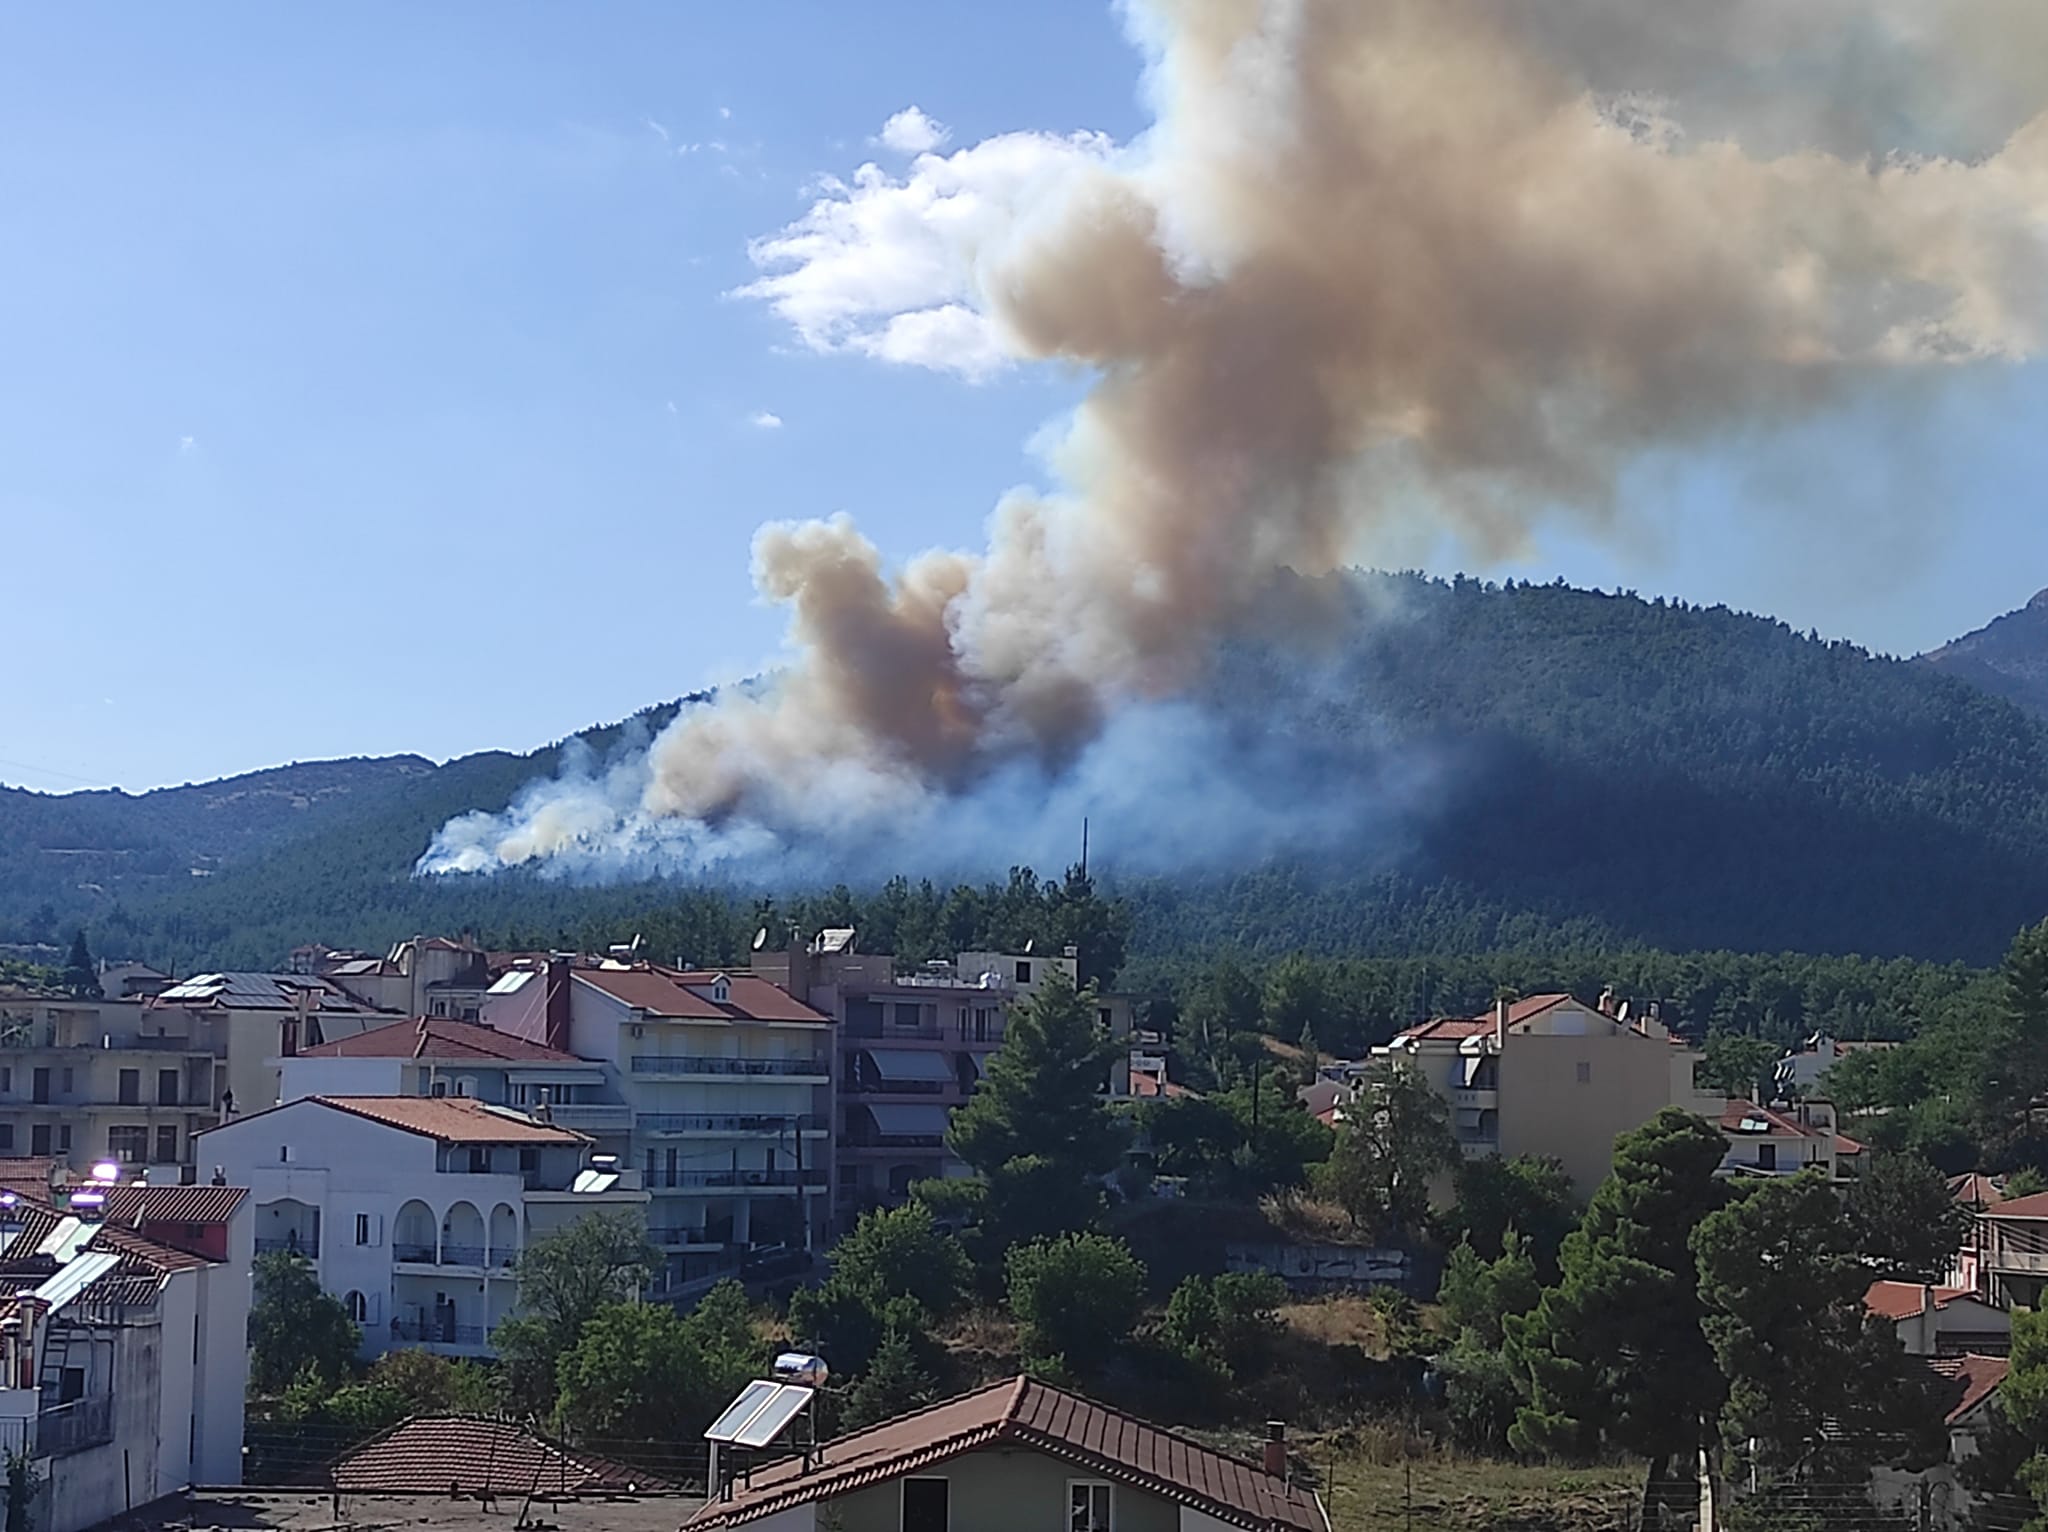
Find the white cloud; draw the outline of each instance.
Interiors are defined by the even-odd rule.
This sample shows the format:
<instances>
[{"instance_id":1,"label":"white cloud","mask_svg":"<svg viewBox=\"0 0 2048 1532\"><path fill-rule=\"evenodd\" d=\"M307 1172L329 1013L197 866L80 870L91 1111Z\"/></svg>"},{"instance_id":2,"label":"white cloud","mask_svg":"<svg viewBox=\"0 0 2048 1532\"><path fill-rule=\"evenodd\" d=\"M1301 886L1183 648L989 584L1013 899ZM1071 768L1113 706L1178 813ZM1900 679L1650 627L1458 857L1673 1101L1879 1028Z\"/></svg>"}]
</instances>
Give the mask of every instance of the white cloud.
<instances>
[{"instance_id":1,"label":"white cloud","mask_svg":"<svg viewBox=\"0 0 2048 1532\"><path fill-rule=\"evenodd\" d=\"M999 371L1012 353L981 306L976 267L1013 238L1021 211L1054 203L1059 186L1102 167L1116 148L1103 134L1081 133L1066 137L1027 132L1001 135L945 156L923 154L899 177L871 163L860 167L849 182L827 177L812 208L790 225L749 245L750 257L764 274L734 295L764 300L812 351L848 351L979 379Z\"/></svg>"},{"instance_id":2,"label":"white cloud","mask_svg":"<svg viewBox=\"0 0 2048 1532\"><path fill-rule=\"evenodd\" d=\"M195 454L198 450L199 445L195 436L189 435L180 435L178 449L179 454L187 456Z\"/></svg>"},{"instance_id":3,"label":"white cloud","mask_svg":"<svg viewBox=\"0 0 2048 1532\"><path fill-rule=\"evenodd\" d=\"M934 151L951 139L950 129L925 113L914 104L889 117L877 137L880 144L901 154L916 155Z\"/></svg>"},{"instance_id":4,"label":"white cloud","mask_svg":"<svg viewBox=\"0 0 2048 1532\"><path fill-rule=\"evenodd\" d=\"M768 430L780 429L785 424L779 415L762 409L749 416L749 424L759 429Z\"/></svg>"},{"instance_id":5,"label":"white cloud","mask_svg":"<svg viewBox=\"0 0 2048 1532\"><path fill-rule=\"evenodd\" d=\"M647 117L642 119L644 126L659 137L664 144L671 143L671 135L666 126L651 117Z\"/></svg>"},{"instance_id":6,"label":"white cloud","mask_svg":"<svg viewBox=\"0 0 2048 1532\"><path fill-rule=\"evenodd\" d=\"M723 120L730 120L733 114L732 109L728 106L721 105L717 109L719 117Z\"/></svg>"}]
</instances>

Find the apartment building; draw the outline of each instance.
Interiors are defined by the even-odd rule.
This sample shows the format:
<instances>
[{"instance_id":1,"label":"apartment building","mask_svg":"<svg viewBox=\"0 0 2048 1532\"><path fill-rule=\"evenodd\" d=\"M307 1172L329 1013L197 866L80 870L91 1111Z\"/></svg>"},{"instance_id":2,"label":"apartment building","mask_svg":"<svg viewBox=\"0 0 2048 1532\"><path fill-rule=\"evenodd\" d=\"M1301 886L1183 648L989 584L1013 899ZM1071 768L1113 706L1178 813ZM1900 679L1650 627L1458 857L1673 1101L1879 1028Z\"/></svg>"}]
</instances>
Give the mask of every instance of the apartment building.
<instances>
[{"instance_id":1,"label":"apartment building","mask_svg":"<svg viewBox=\"0 0 2048 1532\"><path fill-rule=\"evenodd\" d=\"M219 1012L156 1008L143 999L84 1000L49 997L18 997L0 1001L0 1154L60 1159L79 1175L106 1159L125 1166L190 1164L192 1135L217 1121L227 1073L228 1028Z\"/></svg>"},{"instance_id":2,"label":"apartment building","mask_svg":"<svg viewBox=\"0 0 2048 1532\"><path fill-rule=\"evenodd\" d=\"M151 1188L90 1183L44 1201L20 1192L0 1195L0 1444L29 1458L40 1489L28 1521L40 1532L79 1532L191 1485L240 1481L250 1285L250 1211L241 1188L189 1186Z\"/></svg>"},{"instance_id":3,"label":"apartment building","mask_svg":"<svg viewBox=\"0 0 2048 1532\"><path fill-rule=\"evenodd\" d=\"M1724 1175L1744 1177L1791 1175L1809 1169L1820 1169L1832 1182L1853 1179L1862 1164L1863 1145L1839 1132L1832 1103L1804 1100L1767 1107L1739 1098L1726 1101L1715 1120L1730 1144L1721 1169Z\"/></svg>"},{"instance_id":4,"label":"apartment building","mask_svg":"<svg viewBox=\"0 0 2048 1532\"><path fill-rule=\"evenodd\" d=\"M312 1262L323 1288L342 1300L362 1330L366 1358L403 1345L461 1356L488 1356L491 1331L517 1308L515 1262L530 1242L599 1209L643 1208L647 1200L634 1174L595 1158L586 1136L508 1108L458 1096L307 1096L230 1122L201 1135L202 1154L231 1180L251 1187L256 1252L291 1251Z\"/></svg>"},{"instance_id":5,"label":"apartment building","mask_svg":"<svg viewBox=\"0 0 2048 1532\"><path fill-rule=\"evenodd\" d=\"M649 1236L667 1258L657 1292L678 1296L738 1270L750 1254L766 1247L811 1248L825 1232L832 1184L833 1027L828 1016L756 973L684 970L645 963L557 959L532 961L500 976L486 996L482 1019L494 1028L603 1066L606 1098L569 1106L625 1105L631 1126L596 1130L606 1146L623 1145L622 1161L636 1169L649 1195Z\"/></svg>"},{"instance_id":6,"label":"apartment building","mask_svg":"<svg viewBox=\"0 0 2048 1532\"><path fill-rule=\"evenodd\" d=\"M147 1024L176 1029L181 1019L188 1026L210 1021L223 1048L226 1067L216 1094L221 1118L265 1109L279 1100L279 1059L325 1041L350 1036L391 1021L391 1015L360 1002L332 981L309 975L249 972L206 973L175 983L143 1003Z\"/></svg>"},{"instance_id":7,"label":"apartment building","mask_svg":"<svg viewBox=\"0 0 2048 1532\"><path fill-rule=\"evenodd\" d=\"M314 946L294 950L293 968L330 981L366 1007L409 1016L476 1021L493 976L488 953L470 941L438 936L418 936L396 943L383 958Z\"/></svg>"},{"instance_id":8,"label":"apartment building","mask_svg":"<svg viewBox=\"0 0 2048 1532\"><path fill-rule=\"evenodd\" d=\"M1694 1073L1704 1056L1668 1031L1653 1012L1634 1017L1610 995L1590 1007L1563 993L1501 1002L1490 1016L1436 1020L1408 1030L1374 1054L1413 1065L1450 1106L1455 1136L1465 1158L1530 1155L1557 1159L1583 1198L1609 1174L1614 1137L1641 1125L1666 1106L1678 1106L1719 1122L1726 1098L1694 1087Z\"/></svg>"},{"instance_id":9,"label":"apartment building","mask_svg":"<svg viewBox=\"0 0 2048 1532\"><path fill-rule=\"evenodd\" d=\"M838 1023L835 1218L844 1229L865 1209L902 1202L916 1180L963 1175L967 1169L945 1146L951 1111L966 1101L1003 1039L1009 1012L1057 972L1076 982L1076 957L965 951L955 958L902 969L892 955L859 952L855 930L834 927L807 941L753 954L752 971L799 996ZM1132 1004L1127 996L1098 999L1098 1020L1106 1032L1123 1039L1132 1035ZM1127 1057L1111 1070L1105 1089L1115 1097L1131 1093L1131 1074Z\"/></svg>"},{"instance_id":10,"label":"apartment building","mask_svg":"<svg viewBox=\"0 0 2048 1532\"><path fill-rule=\"evenodd\" d=\"M1977 1211L1973 1233L1958 1259L1958 1276L1988 1302L1999 1308L2039 1308L2048 1279L2048 1192L1996 1201Z\"/></svg>"}]
</instances>

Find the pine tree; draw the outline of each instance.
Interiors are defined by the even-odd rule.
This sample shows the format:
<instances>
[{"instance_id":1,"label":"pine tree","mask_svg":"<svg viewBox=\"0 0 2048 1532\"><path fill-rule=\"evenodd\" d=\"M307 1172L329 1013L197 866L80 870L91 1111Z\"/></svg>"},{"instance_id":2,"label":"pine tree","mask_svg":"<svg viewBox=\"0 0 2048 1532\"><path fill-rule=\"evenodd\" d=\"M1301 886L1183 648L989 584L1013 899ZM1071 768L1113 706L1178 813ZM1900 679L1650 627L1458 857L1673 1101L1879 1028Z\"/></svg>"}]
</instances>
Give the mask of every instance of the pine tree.
<instances>
[{"instance_id":1,"label":"pine tree","mask_svg":"<svg viewBox=\"0 0 2048 1532\"><path fill-rule=\"evenodd\" d=\"M99 999L102 993L97 974L97 966L89 949L84 931L81 927L75 933L60 981L66 994L78 999Z\"/></svg>"},{"instance_id":2,"label":"pine tree","mask_svg":"<svg viewBox=\"0 0 2048 1532\"><path fill-rule=\"evenodd\" d=\"M876 1349L866 1370L849 1388L843 1423L846 1430L856 1430L920 1408L931 1400L934 1381L919 1361L914 1347L903 1329L892 1326Z\"/></svg>"}]
</instances>

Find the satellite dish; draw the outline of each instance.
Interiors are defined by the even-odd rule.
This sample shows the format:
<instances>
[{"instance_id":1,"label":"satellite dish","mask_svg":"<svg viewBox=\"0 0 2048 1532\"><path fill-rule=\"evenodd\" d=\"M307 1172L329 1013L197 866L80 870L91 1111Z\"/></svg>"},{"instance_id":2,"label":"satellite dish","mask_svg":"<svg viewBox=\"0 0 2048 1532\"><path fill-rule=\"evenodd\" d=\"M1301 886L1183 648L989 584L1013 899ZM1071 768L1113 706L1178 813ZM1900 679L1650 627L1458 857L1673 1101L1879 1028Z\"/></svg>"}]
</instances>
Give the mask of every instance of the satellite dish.
<instances>
[{"instance_id":1,"label":"satellite dish","mask_svg":"<svg viewBox=\"0 0 2048 1532\"><path fill-rule=\"evenodd\" d=\"M763 950L767 943L769 933L767 927L764 926L758 929L752 943L752 950L757 952Z\"/></svg>"}]
</instances>

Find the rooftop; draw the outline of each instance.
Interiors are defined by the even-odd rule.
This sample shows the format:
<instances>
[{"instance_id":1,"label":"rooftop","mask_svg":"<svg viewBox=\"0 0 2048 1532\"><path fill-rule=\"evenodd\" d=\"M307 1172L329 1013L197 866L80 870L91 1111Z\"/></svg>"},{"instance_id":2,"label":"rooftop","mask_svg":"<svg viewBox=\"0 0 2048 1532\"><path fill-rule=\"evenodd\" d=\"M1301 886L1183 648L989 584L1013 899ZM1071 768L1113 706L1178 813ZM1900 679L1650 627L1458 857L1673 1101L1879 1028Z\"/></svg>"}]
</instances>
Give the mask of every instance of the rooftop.
<instances>
[{"instance_id":1,"label":"rooftop","mask_svg":"<svg viewBox=\"0 0 2048 1532\"><path fill-rule=\"evenodd\" d=\"M591 1141L583 1135L512 1110L461 1097L336 1096L315 1095L240 1117L204 1132L224 1132L272 1113L311 1103L450 1144L505 1145L584 1145Z\"/></svg>"},{"instance_id":2,"label":"rooftop","mask_svg":"<svg viewBox=\"0 0 2048 1532\"><path fill-rule=\"evenodd\" d=\"M292 1010L300 1003L300 995L310 993L318 1010L355 1011L365 1009L323 978L304 975L261 972L204 973L169 986L156 997L156 1002L186 1005L218 1005L229 1008Z\"/></svg>"},{"instance_id":3,"label":"rooftop","mask_svg":"<svg viewBox=\"0 0 2048 1532\"><path fill-rule=\"evenodd\" d=\"M586 1062L574 1056L478 1023L433 1017L384 1025L362 1033L300 1050L300 1058L407 1058L450 1061L489 1061L513 1063L578 1064Z\"/></svg>"},{"instance_id":4,"label":"rooftop","mask_svg":"<svg viewBox=\"0 0 2048 1532\"><path fill-rule=\"evenodd\" d=\"M1773 1137L1837 1137L1832 1129L1804 1124L1784 1113L1741 1098L1733 1098L1725 1104L1718 1124L1724 1132Z\"/></svg>"},{"instance_id":5,"label":"rooftop","mask_svg":"<svg viewBox=\"0 0 2048 1532\"><path fill-rule=\"evenodd\" d=\"M1953 1425L1982 1403L2002 1384L2009 1367L2007 1359L1970 1354L1952 1358L1928 1358L1925 1363L1936 1375L1941 1390L1946 1423Z\"/></svg>"},{"instance_id":6,"label":"rooftop","mask_svg":"<svg viewBox=\"0 0 2048 1532\"><path fill-rule=\"evenodd\" d=\"M835 1440L819 1451L808 1473L799 1457L757 1468L729 1499L707 1503L688 1524L696 1528L749 1524L788 1507L882 1483L973 1450L997 1444L1039 1451L1082 1469L1200 1510L1231 1527L1324 1532L1327 1523L1314 1496L1248 1463L1046 1383L1018 1376Z\"/></svg>"},{"instance_id":7,"label":"rooftop","mask_svg":"<svg viewBox=\"0 0 2048 1532\"><path fill-rule=\"evenodd\" d=\"M245 1188L205 1185L146 1186L137 1182L110 1188L103 1208L107 1221L137 1227L150 1222L211 1223L227 1221L249 1194Z\"/></svg>"},{"instance_id":8,"label":"rooftop","mask_svg":"<svg viewBox=\"0 0 2048 1532\"><path fill-rule=\"evenodd\" d=\"M1402 1039L1456 1040L1493 1031L1498 1022L1497 1014L1490 1013L1468 1018L1438 1018L1406 1030L1398 1035ZM1570 994L1556 993L1528 997L1512 1002L1509 1009L1508 1024L1512 1026L1528 1021L1560 1004L1574 1000Z\"/></svg>"},{"instance_id":9,"label":"rooftop","mask_svg":"<svg viewBox=\"0 0 2048 1532\"><path fill-rule=\"evenodd\" d=\"M124 1532L347 1532L404 1527L409 1532L515 1532L539 1518L558 1532L674 1532L694 1501L661 1495L630 1497L612 1494L586 1499L547 1497L543 1518L540 1505L527 1510L524 1495L510 1492L487 1503L474 1498L450 1499L445 1484L437 1494L343 1496L338 1504L329 1492L202 1491L173 1496L138 1509L120 1521Z\"/></svg>"},{"instance_id":10,"label":"rooftop","mask_svg":"<svg viewBox=\"0 0 2048 1532\"><path fill-rule=\"evenodd\" d=\"M1866 1310L1884 1318L1896 1321L1919 1316L1931 1308L1940 1309L1955 1299L1973 1297L1971 1289L1936 1287L1897 1281L1880 1280L1871 1284L1864 1297Z\"/></svg>"},{"instance_id":11,"label":"rooftop","mask_svg":"<svg viewBox=\"0 0 2048 1532\"><path fill-rule=\"evenodd\" d=\"M572 978L652 1016L688 1020L764 1021L829 1025L829 1018L770 981L745 972L687 971L642 964L628 967L577 968ZM715 986L723 980L727 997L722 1003L714 998Z\"/></svg>"},{"instance_id":12,"label":"rooftop","mask_svg":"<svg viewBox=\"0 0 2048 1532\"><path fill-rule=\"evenodd\" d=\"M471 1415L415 1416L344 1456L331 1466L332 1485L343 1493L471 1495L495 1494L554 1496L669 1491L676 1487L647 1471L564 1446L516 1422Z\"/></svg>"}]
</instances>

